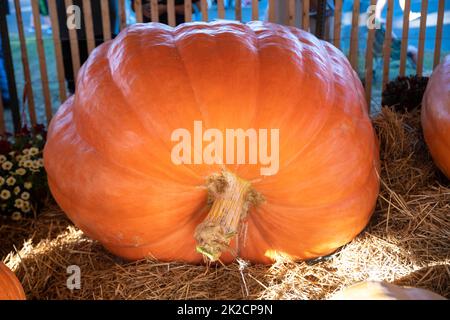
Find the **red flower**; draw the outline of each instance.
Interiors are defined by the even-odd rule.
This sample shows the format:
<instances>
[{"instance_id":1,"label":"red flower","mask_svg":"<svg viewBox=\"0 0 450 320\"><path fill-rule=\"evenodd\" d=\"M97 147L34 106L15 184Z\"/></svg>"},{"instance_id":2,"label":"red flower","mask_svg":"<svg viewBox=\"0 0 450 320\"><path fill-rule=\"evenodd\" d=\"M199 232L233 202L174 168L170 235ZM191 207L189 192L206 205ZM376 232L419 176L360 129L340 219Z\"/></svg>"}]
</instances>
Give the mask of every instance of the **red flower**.
<instances>
[{"instance_id":1,"label":"red flower","mask_svg":"<svg viewBox=\"0 0 450 320\"><path fill-rule=\"evenodd\" d=\"M8 140L2 139L0 141L0 154L1 154L5 155L9 153L12 149L11 143Z\"/></svg>"}]
</instances>

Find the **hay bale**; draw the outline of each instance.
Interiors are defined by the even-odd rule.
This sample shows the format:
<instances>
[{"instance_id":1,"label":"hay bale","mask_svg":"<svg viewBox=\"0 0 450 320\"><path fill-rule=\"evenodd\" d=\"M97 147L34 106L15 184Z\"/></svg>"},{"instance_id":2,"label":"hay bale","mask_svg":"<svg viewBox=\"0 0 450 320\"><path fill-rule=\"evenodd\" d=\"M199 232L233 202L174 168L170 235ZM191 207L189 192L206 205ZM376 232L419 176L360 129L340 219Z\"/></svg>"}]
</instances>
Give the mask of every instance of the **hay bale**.
<instances>
[{"instance_id":1,"label":"hay bale","mask_svg":"<svg viewBox=\"0 0 450 320\"><path fill-rule=\"evenodd\" d=\"M382 183L376 211L368 227L353 241L332 255L318 260L297 263L280 258L272 266L250 265L240 260L230 265L191 266L181 263L162 263L157 261L145 260L128 263L108 253L96 242L89 239L79 230L73 226L56 207L34 220L28 221L24 224L0 228L0 237L7 229L10 234L16 227L18 239L11 239L8 244L14 243L18 249L4 256L4 261L21 279L28 297L32 299L326 299L343 287L365 280L379 280L429 289L450 298L450 183L435 167L423 142L418 112L399 115L384 108L373 122L380 138ZM65 268L70 265L78 265L81 270L81 289L70 291L66 285L68 275Z\"/></svg>"}]
</instances>

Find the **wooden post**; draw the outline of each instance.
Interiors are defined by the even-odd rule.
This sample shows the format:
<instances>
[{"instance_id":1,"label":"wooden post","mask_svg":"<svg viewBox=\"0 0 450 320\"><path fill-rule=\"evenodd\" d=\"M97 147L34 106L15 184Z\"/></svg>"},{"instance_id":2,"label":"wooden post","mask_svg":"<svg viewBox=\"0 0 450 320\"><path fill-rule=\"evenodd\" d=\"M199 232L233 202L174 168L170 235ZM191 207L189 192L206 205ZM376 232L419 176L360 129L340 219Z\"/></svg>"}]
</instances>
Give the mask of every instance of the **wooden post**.
<instances>
[{"instance_id":1,"label":"wooden post","mask_svg":"<svg viewBox=\"0 0 450 320\"><path fill-rule=\"evenodd\" d=\"M225 11L224 4L224 0L217 0L217 4L218 18L220 19L224 19L225 17Z\"/></svg>"},{"instance_id":2,"label":"wooden post","mask_svg":"<svg viewBox=\"0 0 450 320\"><path fill-rule=\"evenodd\" d=\"M373 79L373 46L375 35L375 28L369 28L368 31L366 50L365 73L365 94L370 114L371 104L372 83ZM371 0L371 5L375 5L377 0Z\"/></svg>"},{"instance_id":3,"label":"wooden post","mask_svg":"<svg viewBox=\"0 0 450 320\"><path fill-rule=\"evenodd\" d=\"M73 67L74 79L76 79L80 68L81 63L80 62L80 55L78 42L78 38L76 29L69 29L70 49L71 47L72 63ZM65 0L65 2L66 8L73 5L73 1L71 0Z\"/></svg>"},{"instance_id":4,"label":"wooden post","mask_svg":"<svg viewBox=\"0 0 450 320\"><path fill-rule=\"evenodd\" d=\"M92 15L91 0L83 0L83 9L84 21L85 31L87 43L88 52L89 54L95 49L96 45L95 37L94 33L93 20Z\"/></svg>"},{"instance_id":5,"label":"wooden post","mask_svg":"<svg viewBox=\"0 0 450 320\"><path fill-rule=\"evenodd\" d=\"M137 24L138 23L142 23L143 21L143 15L142 4L142 0L135 0L134 3L136 19Z\"/></svg>"},{"instance_id":6,"label":"wooden post","mask_svg":"<svg viewBox=\"0 0 450 320\"><path fill-rule=\"evenodd\" d=\"M184 1L185 9L185 21L187 22L191 22L192 20L192 0L186 0Z\"/></svg>"},{"instance_id":7,"label":"wooden post","mask_svg":"<svg viewBox=\"0 0 450 320\"><path fill-rule=\"evenodd\" d=\"M302 24L303 30L309 31L310 23L310 1L308 0L303 0L303 9L302 20Z\"/></svg>"},{"instance_id":8,"label":"wooden post","mask_svg":"<svg viewBox=\"0 0 450 320\"><path fill-rule=\"evenodd\" d=\"M333 44L334 42L335 47L340 48L341 33L341 29L342 9L342 1L344 0L336 0L335 3L334 22L334 39Z\"/></svg>"},{"instance_id":9,"label":"wooden post","mask_svg":"<svg viewBox=\"0 0 450 320\"><path fill-rule=\"evenodd\" d=\"M242 21L242 5L241 0L235 0L235 19L238 21Z\"/></svg>"},{"instance_id":10,"label":"wooden post","mask_svg":"<svg viewBox=\"0 0 450 320\"><path fill-rule=\"evenodd\" d=\"M120 26L120 30L122 30L126 28L127 26L127 20L126 11L125 0L119 0L119 12Z\"/></svg>"},{"instance_id":11,"label":"wooden post","mask_svg":"<svg viewBox=\"0 0 450 320\"><path fill-rule=\"evenodd\" d=\"M358 69L358 40L359 28L360 6L360 0L355 0L353 3L352 21L350 45L349 60L353 68L356 70Z\"/></svg>"},{"instance_id":12,"label":"wooden post","mask_svg":"<svg viewBox=\"0 0 450 320\"><path fill-rule=\"evenodd\" d=\"M433 69L440 63L440 59L441 47L442 37L443 21L445 8L444 3L445 5L445 0L439 0L438 13L436 31L436 37L434 53Z\"/></svg>"},{"instance_id":13,"label":"wooden post","mask_svg":"<svg viewBox=\"0 0 450 320\"><path fill-rule=\"evenodd\" d=\"M296 10L296 0L287 0L289 1L288 6L288 24L291 26L295 26Z\"/></svg>"},{"instance_id":14,"label":"wooden post","mask_svg":"<svg viewBox=\"0 0 450 320\"><path fill-rule=\"evenodd\" d=\"M175 6L175 0L167 0L167 7L168 23L170 26L175 27L176 25Z\"/></svg>"},{"instance_id":15,"label":"wooden post","mask_svg":"<svg viewBox=\"0 0 450 320\"><path fill-rule=\"evenodd\" d=\"M428 4L428 0L422 0L421 15L420 23L419 42L418 54L417 69L417 74L418 76L422 76L423 71L424 49L425 42L426 28L427 14Z\"/></svg>"},{"instance_id":16,"label":"wooden post","mask_svg":"<svg viewBox=\"0 0 450 320\"><path fill-rule=\"evenodd\" d=\"M48 3L49 9L49 13L51 20L52 26L52 30L54 46L56 62L58 82L59 84L59 93L60 103L64 102L67 98L66 90L65 86L65 73L63 61L63 57L61 43L60 33L57 8L56 4L56 0L49 0Z\"/></svg>"},{"instance_id":17,"label":"wooden post","mask_svg":"<svg viewBox=\"0 0 450 320\"><path fill-rule=\"evenodd\" d=\"M13 64L10 44L8 28L6 16L6 2L0 1L0 35L2 43L2 47L4 56L5 67L8 81L8 89L10 97L10 105L12 116L14 129L16 132L20 130L21 126L21 123L19 107L19 102L17 96L17 91ZM4 124L3 120L0 119L1 123ZM4 105L2 100L2 102L2 108ZM22 41L21 46L22 48Z\"/></svg>"},{"instance_id":18,"label":"wooden post","mask_svg":"<svg viewBox=\"0 0 450 320\"><path fill-rule=\"evenodd\" d=\"M112 39L111 24L110 18L109 1L107 0L101 0L101 5L102 23L103 37L105 42Z\"/></svg>"},{"instance_id":19,"label":"wooden post","mask_svg":"<svg viewBox=\"0 0 450 320\"><path fill-rule=\"evenodd\" d=\"M257 0L252 0L252 20L259 20L259 1Z\"/></svg>"},{"instance_id":20,"label":"wooden post","mask_svg":"<svg viewBox=\"0 0 450 320\"><path fill-rule=\"evenodd\" d=\"M383 46L383 69L382 88L384 88L386 84L389 80L390 58L391 53L392 35L393 16L394 6L394 0L388 0L387 5L387 12L386 29L384 41Z\"/></svg>"},{"instance_id":21,"label":"wooden post","mask_svg":"<svg viewBox=\"0 0 450 320\"><path fill-rule=\"evenodd\" d=\"M159 22L159 11L158 0L151 0L151 21L154 22Z\"/></svg>"},{"instance_id":22,"label":"wooden post","mask_svg":"<svg viewBox=\"0 0 450 320\"><path fill-rule=\"evenodd\" d=\"M202 19L203 21L207 21L209 20L208 15L208 4L206 0L201 0L201 5Z\"/></svg>"},{"instance_id":23,"label":"wooden post","mask_svg":"<svg viewBox=\"0 0 450 320\"><path fill-rule=\"evenodd\" d=\"M36 0L31 2L32 8L32 14L34 22L35 30L35 34L36 44L39 62L42 90L44 98L46 117L48 125L52 117L52 106L49 85L47 70L47 66L45 56L44 46L42 36L42 28L40 19L39 4Z\"/></svg>"},{"instance_id":24,"label":"wooden post","mask_svg":"<svg viewBox=\"0 0 450 320\"><path fill-rule=\"evenodd\" d=\"M268 5L269 3L268 14L268 21L273 23L277 22L276 19L276 11L275 7L276 5L275 0L269 0Z\"/></svg>"},{"instance_id":25,"label":"wooden post","mask_svg":"<svg viewBox=\"0 0 450 320\"><path fill-rule=\"evenodd\" d=\"M32 125L36 125L37 121L36 117L34 97L33 90L31 83L32 82L30 70L25 37L24 33L22 16L20 0L14 0L15 6L17 25L21 50L22 63L23 67L25 83L25 94L27 98L30 120ZM20 122L19 125L20 128Z\"/></svg>"},{"instance_id":26,"label":"wooden post","mask_svg":"<svg viewBox=\"0 0 450 320\"><path fill-rule=\"evenodd\" d=\"M399 70L399 74L400 76L404 76L405 74L407 55L408 42L409 24L409 19L411 4L411 0L405 0L405 6L403 20L403 26L401 44L400 63Z\"/></svg>"}]
</instances>

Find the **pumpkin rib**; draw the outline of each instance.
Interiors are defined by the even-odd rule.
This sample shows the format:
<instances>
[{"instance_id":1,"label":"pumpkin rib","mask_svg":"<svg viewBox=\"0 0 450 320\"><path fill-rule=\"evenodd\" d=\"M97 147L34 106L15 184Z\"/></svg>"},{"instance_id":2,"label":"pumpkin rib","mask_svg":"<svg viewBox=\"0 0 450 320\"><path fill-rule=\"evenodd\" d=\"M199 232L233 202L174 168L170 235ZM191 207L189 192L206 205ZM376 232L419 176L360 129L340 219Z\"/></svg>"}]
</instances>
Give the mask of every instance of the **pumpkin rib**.
<instances>
[{"instance_id":1,"label":"pumpkin rib","mask_svg":"<svg viewBox=\"0 0 450 320\"><path fill-rule=\"evenodd\" d=\"M295 45L297 51L302 52L299 58L302 62L302 65L300 69L304 68L308 69L308 65L315 63L311 61L311 57L315 57L311 50L307 46L306 40L302 38L301 41L298 34L295 34L289 29L282 34L283 37L290 40L293 45ZM267 43L261 41L265 41L271 43L271 38L264 33L267 31L272 32L268 29L260 32L257 37L258 43L258 47L261 48L267 47ZM313 135L315 137L319 135L322 128L323 128L330 113L328 115L325 119L322 119L321 123L312 129ZM297 101L292 103L290 110L291 114L296 112L303 103L303 96ZM310 139L301 145L299 151L297 152L299 156L310 143L312 139ZM290 136L295 136L295 128L299 133L303 130L301 126L296 127L289 131ZM258 22L251 22L249 23L253 28L257 28L264 24ZM260 86L260 92L267 92L266 87ZM326 82L320 83L330 88L330 84L327 80ZM286 113L282 119L289 120L290 116ZM266 177L264 182L268 183L273 177ZM278 29L278 26L269 23L268 26ZM285 58L288 59L293 56L290 52ZM305 79L302 79L302 86L305 86ZM292 141L288 136L284 141ZM271 33L271 37L277 36L279 35ZM323 57L323 62L327 63L327 59ZM308 70L312 73L318 70ZM310 35L306 38L310 41ZM262 51L261 49L259 53L261 57ZM280 145L280 151L284 147ZM282 171L283 167L280 167L280 172ZM332 99L327 95L328 100ZM307 54L308 50L312 54ZM289 158L288 160L283 163L289 162ZM299 34L305 35L305 33L301 33ZM287 33L287 37L283 36ZM323 105L327 105L326 101ZM329 112L332 108L328 108ZM288 145L288 142L284 143ZM287 166L284 163L283 166ZM327 73L329 68L327 68Z\"/></svg>"},{"instance_id":2,"label":"pumpkin rib","mask_svg":"<svg viewBox=\"0 0 450 320\"><path fill-rule=\"evenodd\" d=\"M137 119L139 122L139 115L137 114L135 109L130 106L125 98L125 95L118 84L115 82L110 64L110 58L106 56L103 68L108 71L108 74L110 79L110 83L116 87L113 90L119 94L123 98L122 102L127 104L126 110L134 113L134 119ZM146 179L154 179L149 174L138 170L134 167L127 166L116 162L116 164L125 170L132 171L136 171L142 173ZM185 169L187 174L189 172L191 177L199 181L201 177L197 172L186 166L182 169ZM170 147L161 139L158 140L166 147L168 152L170 152ZM103 49L101 48L97 50L104 50L110 54L110 46L108 47L105 46ZM172 180L172 183L175 183L180 186L183 185L178 181ZM159 171L162 173L166 171L162 166ZM151 133L143 125L141 129ZM78 134L83 133L83 130L77 130ZM98 89L95 93L98 94ZM91 59L94 60L95 56ZM76 110L79 108L73 108ZM76 123L80 123L77 120Z\"/></svg>"},{"instance_id":3,"label":"pumpkin rib","mask_svg":"<svg viewBox=\"0 0 450 320\"><path fill-rule=\"evenodd\" d=\"M316 129L312 137L304 144L301 147L297 152L296 154L286 161L285 162L283 166L285 167L289 166L289 164L296 160L297 157L301 156L304 151L311 145L318 136L320 136L321 132L325 126L328 120L331 115L331 109L330 109L325 119L323 119L322 124L319 128ZM293 29L287 29L291 32L292 38L296 40L297 47L298 47L300 51L304 44L300 41L299 37L291 30ZM328 52L322 50L322 54L326 53L328 56ZM302 101L298 101L298 105L302 105ZM329 64L330 70L332 70L332 66L330 65ZM282 171L283 167L280 167L280 171ZM330 60L325 58L326 59L323 60L328 61ZM333 97L335 94L335 92L333 92ZM321 43L322 45L322 41L318 41ZM301 131L301 128L297 129ZM280 149L282 149L281 147L280 145ZM321 48L324 49L324 47Z\"/></svg>"},{"instance_id":4,"label":"pumpkin rib","mask_svg":"<svg viewBox=\"0 0 450 320\"><path fill-rule=\"evenodd\" d=\"M113 76L113 72L111 66L111 60L112 62L111 55L111 49L110 49L106 58L108 62L108 68L110 76L111 79L113 84L115 85L115 89L119 92L124 99L125 103L127 103L127 110L131 111L135 115L135 119L136 119L142 123L142 122L138 113L136 109L131 107L131 106L125 98L126 94L123 92L122 87L115 81L116 77ZM185 169L191 173L193 178L200 178L199 174L190 168L186 166L184 169ZM159 140L169 153L170 153L171 146L168 145L163 139L159 138L158 140ZM148 134L152 134L151 133L145 125L142 125L142 127ZM129 32L129 30L133 30L131 26L130 28L123 30L125 34Z\"/></svg>"},{"instance_id":5,"label":"pumpkin rib","mask_svg":"<svg viewBox=\"0 0 450 320\"><path fill-rule=\"evenodd\" d=\"M194 87L192 84L192 78L186 66L186 64L180 51L178 47L177 40L178 35L176 33L172 33L173 45L178 56L181 62L182 67L185 73L188 80L189 86L189 88L191 88L193 98L196 103L197 106L201 116L201 119L208 119L206 118L203 110L201 107L198 96ZM205 126L208 127L208 123L205 123Z\"/></svg>"},{"instance_id":6,"label":"pumpkin rib","mask_svg":"<svg viewBox=\"0 0 450 320\"><path fill-rule=\"evenodd\" d=\"M336 213L340 211L344 212L348 209L347 205L349 202L353 206L358 206L357 204L361 202L359 198L354 196L351 198L347 198L333 206L333 204L324 207L318 212L318 208L293 210L286 211L286 207L282 207L285 213L282 215L279 209L279 205L272 203L266 207L265 205L257 209L257 216L254 211L249 212L249 220L254 220L256 225L260 226L258 230L260 234L266 234L265 240L270 244L272 248L278 248L274 245L278 242L291 243L285 239L292 239L294 235L307 234L311 237L318 235L327 236L334 239L338 238L339 240L333 240L333 247L324 251L317 250L317 256L325 255L333 252L359 234L370 218L371 213L358 218L361 222L355 223L358 227L352 228L347 234L330 232L322 233L322 230L330 230L326 226L328 225L333 228L339 229L336 224L340 224L340 220L334 221L328 219L329 213L332 209ZM305 216L311 216L310 220L317 219L323 221L321 227L315 230L304 224ZM366 202L368 203L372 202L364 212L372 213L375 207L376 198ZM311 258L311 256L303 256L297 252L285 252L292 256L296 256L303 259ZM300 241L298 244L301 249L305 245ZM368 189L366 193L373 193L373 190ZM240 248L244 252L249 248ZM277 240L269 240L268 236L275 239ZM329 243L329 241L321 241L324 243ZM348 220L348 216L343 217Z\"/></svg>"},{"instance_id":7,"label":"pumpkin rib","mask_svg":"<svg viewBox=\"0 0 450 320\"><path fill-rule=\"evenodd\" d=\"M115 239L106 239L103 233L99 233L98 227L98 223L83 224L77 216L69 215L72 221L89 237L100 242L105 246L116 248L113 250L137 249L140 247L144 247L152 245L157 245L166 242L168 238L175 234L177 230L182 230L184 226L188 226L192 221L185 222L181 222L177 219L178 223L173 230L168 230L166 237L160 236L151 241L144 242L140 242L138 247L133 242L126 243L123 239L120 246L113 244L118 241ZM54 196L59 199L59 204L64 211L70 206L65 204L69 201L67 196L60 192L60 190L49 178L49 183ZM197 208L190 215L191 219L199 222L203 219L207 212L203 212ZM121 256L132 260L139 259L138 257L128 257L123 254ZM95 209L86 207L85 212L95 212ZM202 202L198 202L198 207L207 208ZM175 247L173 245L167 248L174 251ZM179 243L179 246L184 247L185 243ZM146 258L150 256L149 255L140 257ZM131 221L134 219L130 218L128 219ZM82 207L80 204L80 210ZM180 209L184 209L181 206ZM139 217L135 218L139 220Z\"/></svg>"}]
</instances>

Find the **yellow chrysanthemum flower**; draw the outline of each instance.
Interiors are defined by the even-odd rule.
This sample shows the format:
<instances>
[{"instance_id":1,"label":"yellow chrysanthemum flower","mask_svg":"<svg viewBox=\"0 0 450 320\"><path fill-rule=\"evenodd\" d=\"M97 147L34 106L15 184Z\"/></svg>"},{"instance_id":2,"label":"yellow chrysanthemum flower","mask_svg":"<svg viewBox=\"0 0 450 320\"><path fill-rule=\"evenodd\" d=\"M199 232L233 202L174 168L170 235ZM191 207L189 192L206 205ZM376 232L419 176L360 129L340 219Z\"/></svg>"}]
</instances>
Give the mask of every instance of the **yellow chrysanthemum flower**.
<instances>
[{"instance_id":1,"label":"yellow chrysanthemum flower","mask_svg":"<svg viewBox=\"0 0 450 320\"><path fill-rule=\"evenodd\" d=\"M30 194L28 192L24 192L21 194L21 198L24 200L29 200L30 198Z\"/></svg>"},{"instance_id":2,"label":"yellow chrysanthemum flower","mask_svg":"<svg viewBox=\"0 0 450 320\"><path fill-rule=\"evenodd\" d=\"M29 149L25 148L27 149L23 149L22 152L24 155L28 155L29 153Z\"/></svg>"},{"instance_id":3,"label":"yellow chrysanthemum flower","mask_svg":"<svg viewBox=\"0 0 450 320\"><path fill-rule=\"evenodd\" d=\"M21 220L22 216L22 214L21 213L16 211L17 212L15 212L11 215L11 219L15 221L17 221Z\"/></svg>"},{"instance_id":4,"label":"yellow chrysanthemum flower","mask_svg":"<svg viewBox=\"0 0 450 320\"><path fill-rule=\"evenodd\" d=\"M0 186L1 186L5 183L5 179L2 177L0 177Z\"/></svg>"},{"instance_id":5,"label":"yellow chrysanthemum flower","mask_svg":"<svg viewBox=\"0 0 450 320\"><path fill-rule=\"evenodd\" d=\"M31 211L31 207L28 201L24 201L24 203L21 209L23 211L21 212L27 213Z\"/></svg>"},{"instance_id":6,"label":"yellow chrysanthemum flower","mask_svg":"<svg viewBox=\"0 0 450 320\"><path fill-rule=\"evenodd\" d=\"M23 167L28 168L32 168L33 164L33 161L31 160L25 160L23 166Z\"/></svg>"},{"instance_id":7,"label":"yellow chrysanthemum flower","mask_svg":"<svg viewBox=\"0 0 450 320\"><path fill-rule=\"evenodd\" d=\"M23 207L24 201L21 199L16 199L14 205L15 207L20 209L21 208Z\"/></svg>"},{"instance_id":8,"label":"yellow chrysanthemum flower","mask_svg":"<svg viewBox=\"0 0 450 320\"><path fill-rule=\"evenodd\" d=\"M26 174L26 170L24 168L20 168L16 170L15 173L21 176L25 175Z\"/></svg>"},{"instance_id":9,"label":"yellow chrysanthemum flower","mask_svg":"<svg viewBox=\"0 0 450 320\"><path fill-rule=\"evenodd\" d=\"M5 155L0 155L0 163L2 163L6 161L7 159Z\"/></svg>"},{"instance_id":10,"label":"yellow chrysanthemum flower","mask_svg":"<svg viewBox=\"0 0 450 320\"><path fill-rule=\"evenodd\" d=\"M11 196L11 194L9 190L3 189L0 193L0 198L6 200L10 198Z\"/></svg>"},{"instance_id":11,"label":"yellow chrysanthemum flower","mask_svg":"<svg viewBox=\"0 0 450 320\"><path fill-rule=\"evenodd\" d=\"M39 166L40 167L44 167L44 162L43 158L41 158L37 160L37 162Z\"/></svg>"},{"instance_id":12,"label":"yellow chrysanthemum flower","mask_svg":"<svg viewBox=\"0 0 450 320\"><path fill-rule=\"evenodd\" d=\"M13 191L15 195L18 195L20 193L21 189L19 186L16 186Z\"/></svg>"},{"instance_id":13,"label":"yellow chrysanthemum flower","mask_svg":"<svg viewBox=\"0 0 450 320\"><path fill-rule=\"evenodd\" d=\"M16 179L13 177L11 176L6 179L6 183L8 186L12 186L16 183Z\"/></svg>"},{"instance_id":14,"label":"yellow chrysanthemum flower","mask_svg":"<svg viewBox=\"0 0 450 320\"><path fill-rule=\"evenodd\" d=\"M26 189L31 189L33 185L32 182L26 182L25 181L24 186Z\"/></svg>"},{"instance_id":15,"label":"yellow chrysanthemum flower","mask_svg":"<svg viewBox=\"0 0 450 320\"><path fill-rule=\"evenodd\" d=\"M39 149L35 147L33 147L29 149L29 153L28 154L32 156L37 155L39 153Z\"/></svg>"},{"instance_id":16,"label":"yellow chrysanthemum flower","mask_svg":"<svg viewBox=\"0 0 450 320\"><path fill-rule=\"evenodd\" d=\"M34 160L32 164L32 168L36 170L39 169L40 165L39 167L39 164L37 160Z\"/></svg>"}]
</instances>

